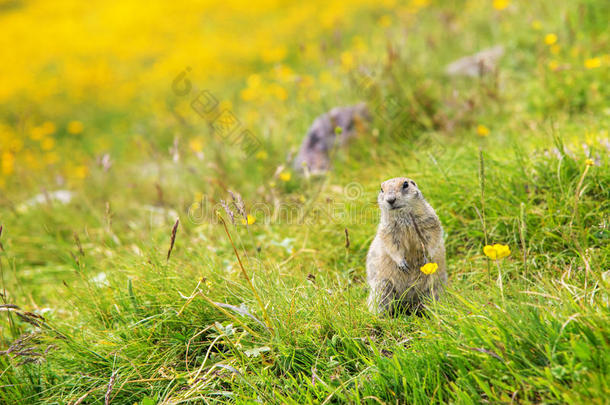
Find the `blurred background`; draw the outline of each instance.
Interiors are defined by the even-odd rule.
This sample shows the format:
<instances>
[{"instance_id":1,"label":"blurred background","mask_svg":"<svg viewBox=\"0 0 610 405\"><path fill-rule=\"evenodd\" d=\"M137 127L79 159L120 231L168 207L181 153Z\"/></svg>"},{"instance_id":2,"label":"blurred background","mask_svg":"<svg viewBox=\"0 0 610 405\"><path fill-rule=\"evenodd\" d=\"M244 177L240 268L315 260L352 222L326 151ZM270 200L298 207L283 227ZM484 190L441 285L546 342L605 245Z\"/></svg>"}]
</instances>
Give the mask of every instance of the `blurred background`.
<instances>
[{"instance_id":1,"label":"blurred background","mask_svg":"<svg viewBox=\"0 0 610 405\"><path fill-rule=\"evenodd\" d=\"M578 9L567 9L568 2L527 4L508 0L476 0L448 2L424 0L396 1L332 1L297 3L282 1L239 2L190 1L149 3L113 1L87 3L5 0L0 3L0 19L3 32L0 49L0 145L1 155L0 188L20 194L31 188L62 186L75 187L99 171L122 162L144 163L154 156L167 156L173 146L172 158L214 160L223 142L209 128L211 120L195 113L190 104L201 91L208 90L219 103L219 111L227 109L265 145L258 153L259 164L272 172L294 152L314 117L332 107L366 100L357 79L395 68L394 62L405 64L409 71L396 78L403 86L417 78L420 91L430 98L431 108L446 109L446 90L431 81L443 81L444 65L459 57L499 44L507 48L504 65L514 70L499 72L517 78L533 74L540 78L523 89L533 96L517 105L523 110L533 106L543 113L552 105L568 105L573 109L604 103L603 80L584 83L579 81L584 66L599 76L608 63L608 54L599 36L604 33L608 8L592 1L582 2ZM555 71L572 70L558 79L549 76ZM555 30L556 23L566 21L565 33ZM438 122L424 124L424 129L438 129ZM540 98L540 89L551 92L548 98ZM476 125L476 117L468 117L466 125Z\"/></svg>"},{"instance_id":2,"label":"blurred background","mask_svg":"<svg viewBox=\"0 0 610 405\"><path fill-rule=\"evenodd\" d=\"M3 1L0 7L2 30L0 83L2 166L0 185L3 189L30 187L60 183L77 185L91 175L98 160L106 154L113 162L149 158L151 152L165 154L175 140L184 158L206 155L215 139L206 134L206 123L190 109L190 101L202 90L208 90L245 125L254 127L258 136L268 141L271 136L282 138L286 150L303 136L307 125L294 124L296 114L313 120L312 115L338 103L346 103L347 75L367 53L383 55L385 31L398 22L412 20L427 1L415 1L399 6L393 2L361 1L348 3L337 1L298 3L281 1L239 2L158 2L148 3L115 1L84 4L80 2ZM178 96L172 88L174 81L184 71L193 87L188 95Z\"/></svg>"}]
</instances>

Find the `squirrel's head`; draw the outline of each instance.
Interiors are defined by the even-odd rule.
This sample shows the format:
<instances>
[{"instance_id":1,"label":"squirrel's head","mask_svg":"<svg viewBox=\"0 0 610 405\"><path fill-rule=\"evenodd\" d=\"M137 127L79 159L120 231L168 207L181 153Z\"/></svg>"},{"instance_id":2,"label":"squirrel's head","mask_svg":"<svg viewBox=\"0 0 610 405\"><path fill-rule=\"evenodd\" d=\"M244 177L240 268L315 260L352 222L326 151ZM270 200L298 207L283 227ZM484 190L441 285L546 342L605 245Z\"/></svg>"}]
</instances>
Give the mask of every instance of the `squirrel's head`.
<instances>
[{"instance_id":1,"label":"squirrel's head","mask_svg":"<svg viewBox=\"0 0 610 405\"><path fill-rule=\"evenodd\" d=\"M381 184L381 189L378 198L378 202L379 206L382 211L386 210L389 212L393 212L397 213L406 209L412 208L414 203L421 201L422 197L422 194L413 180L405 177L400 177L396 178L390 179Z\"/></svg>"}]
</instances>

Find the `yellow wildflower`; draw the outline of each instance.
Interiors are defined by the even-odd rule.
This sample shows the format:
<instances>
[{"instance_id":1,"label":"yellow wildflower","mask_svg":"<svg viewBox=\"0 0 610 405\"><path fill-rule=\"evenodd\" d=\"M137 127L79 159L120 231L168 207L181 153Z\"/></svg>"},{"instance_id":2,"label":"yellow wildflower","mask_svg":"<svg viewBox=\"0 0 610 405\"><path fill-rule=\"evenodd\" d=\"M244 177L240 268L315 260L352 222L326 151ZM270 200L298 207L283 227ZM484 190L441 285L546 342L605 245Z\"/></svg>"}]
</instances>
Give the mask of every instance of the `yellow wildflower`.
<instances>
[{"instance_id":1,"label":"yellow wildflower","mask_svg":"<svg viewBox=\"0 0 610 405\"><path fill-rule=\"evenodd\" d=\"M251 87L246 87L246 88L239 92L239 95L243 101L251 101L255 99L258 95L257 91Z\"/></svg>"},{"instance_id":2,"label":"yellow wildflower","mask_svg":"<svg viewBox=\"0 0 610 405\"><path fill-rule=\"evenodd\" d=\"M42 125L32 128L30 135L30 138L34 140L40 140L46 136L46 135L50 135L54 133L56 129L55 125L53 122L47 121L42 124Z\"/></svg>"},{"instance_id":3,"label":"yellow wildflower","mask_svg":"<svg viewBox=\"0 0 610 405\"><path fill-rule=\"evenodd\" d=\"M84 129L84 125L79 121L70 121L67 126L67 130L70 134L74 134L74 135L82 133Z\"/></svg>"},{"instance_id":4,"label":"yellow wildflower","mask_svg":"<svg viewBox=\"0 0 610 405\"><path fill-rule=\"evenodd\" d=\"M247 214L247 222L246 219L244 219L241 220L242 224L246 224L251 225L255 223L256 222L256 218L253 216L249 214Z\"/></svg>"},{"instance_id":5,"label":"yellow wildflower","mask_svg":"<svg viewBox=\"0 0 610 405\"><path fill-rule=\"evenodd\" d=\"M306 74L301 76L300 77L299 84L303 87L310 87L314 85L315 83L315 79L312 75Z\"/></svg>"},{"instance_id":6,"label":"yellow wildflower","mask_svg":"<svg viewBox=\"0 0 610 405\"><path fill-rule=\"evenodd\" d=\"M476 131L479 136L487 136L491 133L490 132L489 128L484 125L480 124L477 127Z\"/></svg>"},{"instance_id":7,"label":"yellow wildflower","mask_svg":"<svg viewBox=\"0 0 610 405\"><path fill-rule=\"evenodd\" d=\"M509 6L510 2L509 0L493 0L493 7L498 10L503 10L507 8Z\"/></svg>"},{"instance_id":8,"label":"yellow wildflower","mask_svg":"<svg viewBox=\"0 0 610 405\"><path fill-rule=\"evenodd\" d=\"M594 160L589 158L588 160L587 158L585 162L586 166L593 166L595 164Z\"/></svg>"},{"instance_id":9,"label":"yellow wildflower","mask_svg":"<svg viewBox=\"0 0 610 405\"><path fill-rule=\"evenodd\" d=\"M284 171L279 174L280 181L281 179L283 182L287 182L290 181L291 177L291 172L288 171Z\"/></svg>"},{"instance_id":10,"label":"yellow wildflower","mask_svg":"<svg viewBox=\"0 0 610 405\"><path fill-rule=\"evenodd\" d=\"M231 101L229 100L224 100L219 103L218 108L220 110L231 110L233 109L233 105Z\"/></svg>"},{"instance_id":11,"label":"yellow wildflower","mask_svg":"<svg viewBox=\"0 0 610 405\"><path fill-rule=\"evenodd\" d=\"M391 25L392 21L391 17L388 15L383 15L383 16L379 18L378 23L381 27L388 27Z\"/></svg>"},{"instance_id":12,"label":"yellow wildflower","mask_svg":"<svg viewBox=\"0 0 610 405\"><path fill-rule=\"evenodd\" d=\"M194 202L199 202L203 201L204 197L204 193L199 191L198 191L194 193L194 197L193 198Z\"/></svg>"},{"instance_id":13,"label":"yellow wildflower","mask_svg":"<svg viewBox=\"0 0 610 405\"><path fill-rule=\"evenodd\" d=\"M87 166L83 165L78 165L80 166L76 166L73 171L74 176L79 179L83 179L86 177L87 177L89 170Z\"/></svg>"},{"instance_id":14,"label":"yellow wildflower","mask_svg":"<svg viewBox=\"0 0 610 405\"><path fill-rule=\"evenodd\" d=\"M41 140L41 148L46 151L48 151L52 149L55 145L55 141L53 138L49 137L46 137Z\"/></svg>"},{"instance_id":15,"label":"yellow wildflower","mask_svg":"<svg viewBox=\"0 0 610 405\"><path fill-rule=\"evenodd\" d=\"M434 274L438 269L438 264L434 262L430 262L432 263L427 263L423 266L420 269L421 272L427 275Z\"/></svg>"},{"instance_id":16,"label":"yellow wildflower","mask_svg":"<svg viewBox=\"0 0 610 405\"><path fill-rule=\"evenodd\" d=\"M247 79L247 83L248 87L253 88L258 88L260 85L262 81L261 76L258 74L251 74Z\"/></svg>"},{"instance_id":17,"label":"yellow wildflower","mask_svg":"<svg viewBox=\"0 0 610 405\"><path fill-rule=\"evenodd\" d=\"M494 247L490 245L486 245L483 250L485 255L490 258L494 260L497 259L497 252Z\"/></svg>"},{"instance_id":18,"label":"yellow wildflower","mask_svg":"<svg viewBox=\"0 0 610 405\"><path fill-rule=\"evenodd\" d=\"M30 138L33 140L39 140L43 138L47 133L43 127L44 126L39 126L32 128L32 129L30 133Z\"/></svg>"},{"instance_id":19,"label":"yellow wildflower","mask_svg":"<svg viewBox=\"0 0 610 405\"><path fill-rule=\"evenodd\" d=\"M41 159L30 150L26 149L23 154L23 161L28 168L33 169L38 169L42 166L41 163Z\"/></svg>"},{"instance_id":20,"label":"yellow wildflower","mask_svg":"<svg viewBox=\"0 0 610 405\"><path fill-rule=\"evenodd\" d=\"M59 157L57 153L53 152L48 152L44 157L45 162L48 164L54 164L58 162L59 161Z\"/></svg>"},{"instance_id":21,"label":"yellow wildflower","mask_svg":"<svg viewBox=\"0 0 610 405\"><path fill-rule=\"evenodd\" d=\"M41 127L46 135L48 135L52 134L56 131L56 127L54 123L50 121L47 121L43 123Z\"/></svg>"},{"instance_id":22,"label":"yellow wildflower","mask_svg":"<svg viewBox=\"0 0 610 405\"><path fill-rule=\"evenodd\" d=\"M601 58L597 57L594 58L586 59L584 63L585 68L588 69L592 69L597 68L601 66Z\"/></svg>"},{"instance_id":23,"label":"yellow wildflower","mask_svg":"<svg viewBox=\"0 0 610 405\"><path fill-rule=\"evenodd\" d=\"M550 45L548 46L553 45L557 42L558 38L556 34L552 33L550 33L545 35L544 40L545 44Z\"/></svg>"},{"instance_id":24,"label":"yellow wildflower","mask_svg":"<svg viewBox=\"0 0 610 405\"><path fill-rule=\"evenodd\" d=\"M18 152L22 150L23 146L23 142L21 138L15 137L9 141L9 149L14 152Z\"/></svg>"},{"instance_id":25,"label":"yellow wildflower","mask_svg":"<svg viewBox=\"0 0 610 405\"><path fill-rule=\"evenodd\" d=\"M552 60L548 62L548 68L553 71L555 71L559 69L559 64L556 60Z\"/></svg>"},{"instance_id":26,"label":"yellow wildflower","mask_svg":"<svg viewBox=\"0 0 610 405\"><path fill-rule=\"evenodd\" d=\"M196 201L190 205L188 212L189 214L190 215L197 212L200 208L200 203Z\"/></svg>"},{"instance_id":27,"label":"yellow wildflower","mask_svg":"<svg viewBox=\"0 0 610 405\"><path fill-rule=\"evenodd\" d=\"M354 59L353 55L349 52L346 51L341 53L340 57L341 63L342 68L345 70L350 70L354 65Z\"/></svg>"},{"instance_id":28,"label":"yellow wildflower","mask_svg":"<svg viewBox=\"0 0 610 405\"><path fill-rule=\"evenodd\" d=\"M241 89L240 95L241 99L245 101L251 101L255 99L258 95L258 92L254 89L250 87L249 87L242 90Z\"/></svg>"},{"instance_id":29,"label":"yellow wildflower","mask_svg":"<svg viewBox=\"0 0 610 405\"><path fill-rule=\"evenodd\" d=\"M511 252L509 246L507 245L496 244L494 246L497 252L499 258L501 259L510 255Z\"/></svg>"},{"instance_id":30,"label":"yellow wildflower","mask_svg":"<svg viewBox=\"0 0 610 405\"><path fill-rule=\"evenodd\" d=\"M413 0L412 3L413 6L417 8L422 8L426 7L430 4L430 0Z\"/></svg>"},{"instance_id":31,"label":"yellow wildflower","mask_svg":"<svg viewBox=\"0 0 610 405\"><path fill-rule=\"evenodd\" d=\"M288 82L293 80L294 74L294 73L290 67L283 65L279 65L274 68L274 71L276 79L282 82Z\"/></svg>"},{"instance_id":32,"label":"yellow wildflower","mask_svg":"<svg viewBox=\"0 0 610 405\"><path fill-rule=\"evenodd\" d=\"M255 156L257 160L267 160L268 156L268 154L265 150L261 150L257 152Z\"/></svg>"},{"instance_id":33,"label":"yellow wildflower","mask_svg":"<svg viewBox=\"0 0 610 405\"><path fill-rule=\"evenodd\" d=\"M264 48L261 51L261 57L263 61L269 63L282 61L286 57L287 51L284 46L280 46L276 47Z\"/></svg>"},{"instance_id":34,"label":"yellow wildflower","mask_svg":"<svg viewBox=\"0 0 610 405\"><path fill-rule=\"evenodd\" d=\"M352 39L352 49L357 52L365 52L369 49L368 48L364 40L359 36L354 36Z\"/></svg>"},{"instance_id":35,"label":"yellow wildflower","mask_svg":"<svg viewBox=\"0 0 610 405\"><path fill-rule=\"evenodd\" d=\"M533 22L532 20L531 26L533 29L538 31L542 29L542 23L538 20L534 20Z\"/></svg>"},{"instance_id":36,"label":"yellow wildflower","mask_svg":"<svg viewBox=\"0 0 610 405\"><path fill-rule=\"evenodd\" d=\"M483 250L485 255L489 258L493 260L498 260L508 256L511 252L509 246L500 244L495 244L493 245L486 245Z\"/></svg>"},{"instance_id":37,"label":"yellow wildflower","mask_svg":"<svg viewBox=\"0 0 610 405\"><path fill-rule=\"evenodd\" d=\"M192 151L196 153L200 153L202 152L204 147L203 140L201 137L195 137L189 140L189 147Z\"/></svg>"},{"instance_id":38,"label":"yellow wildflower","mask_svg":"<svg viewBox=\"0 0 610 405\"><path fill-rule=\"evenodd\" d=\"M14 156L13 154L8 152L4 152L1 156L1 164L2 174L7 175L11 174L13 172L14 168Z\"/></svg>"},{"instance_id":39,"label":"yellow wildflower","mask_svg":"<svg viewBox=\"0 0 610 405\"><path fill-rule=\"evenodd\" d=\"M269 90L275 97L281 101L285 101L287 98L287 91L280 85L276 83L274 83L269 86Z\"/></svg>"}]
</instances>

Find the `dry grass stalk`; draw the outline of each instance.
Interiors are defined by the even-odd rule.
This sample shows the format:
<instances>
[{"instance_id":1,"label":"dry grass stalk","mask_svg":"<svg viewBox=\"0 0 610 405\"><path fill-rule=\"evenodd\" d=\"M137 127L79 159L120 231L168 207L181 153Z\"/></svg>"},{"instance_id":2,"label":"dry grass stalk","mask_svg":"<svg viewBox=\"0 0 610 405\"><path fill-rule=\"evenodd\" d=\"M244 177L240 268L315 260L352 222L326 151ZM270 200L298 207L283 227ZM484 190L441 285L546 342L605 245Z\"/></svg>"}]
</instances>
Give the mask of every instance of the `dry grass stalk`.
<instances>
[{"instance_id":1,"label":"dry grass stalk","mask_svg":"<svg viewBox=\"0 0 610 405\"><path fill-rule=\"evenodd\" d=\"M242 217L243 217L247 225L247 219L248 221L247 214L245 208L245 204L240 194L236 192L237 193L233 193L231 190L227 190L231 196L235 206Z\"/></svg>"},{"instance_id":2,"label":"dry grass stalk","mask_svg":"<svg viewBox=\"0 0 610 405\"><path fill-rule=\"evenodd\" d=\"M80 255L84 257L85 255L82 245L77 233L75 231L73 235Z\"/></svg>"},{"instance_id":3,"label":"dry grass stalk","mask_svg":"<svg viewBox=\"0 0 610 405\"><path fill-rule=\"evenodd\" d=\"M177 218L175 223L172 229L171 237L170 246L168 250L167 256L166 260L169 261L175 242L177 230L179 223L179 218Z\"/></svg>"},{"instance_id":4,"label":"dry grass stalk","mask_svg":"<svg viewBox=\"0 0 610 405\"><path fill-rule=\"evenodd\" d=\"M164 195L163 190L161 186L158 182L155 183L155 187L157 194L158 203L160 206L164 206Z\"/></svg>"},{"instance_id":5,"label":"dry grass stalk","mask_svg":"<svg viewBox=\"0 0 610 405\"><path fill-rule=\"evenodd\" d=\"M485 245L488 245L488 233L486 224L485 209L485 166L484 161L483 150L479 147L479 167L478 169L479 179L480 197L481 211L479 212L475 205L475 210L479 216L482 224L482 229L483 229ZM491 284L491 263L487 260L487 268L489 281Z\"/></svg>"},{"instance_id":6,"label":"dry grass stalk","mask_svg":"<svg viewBox=\"0 0 610 405\"><path fill-rule=\"evenodd\" d=\"M15 311L16 314L24 321L36 327L41 327L45 320L43 317L37 314L31 312L23 311Z\"/></svg>"},{"instance_id":7,"label":"dry grass stalk","mask_svg":"<svg viewBox=\"0 0 610 405\"><path fill-rule=\"evenodd\" d=\"M79 405L86 399L89 394L99 388L94 388L90 390L77 399L72 405Z\"/></svg>"},{"instance_id":8,"label":"dry grass stalk","mask_svg":"<svg viewBox=\"0 0 610 405\"><path fill-rule=\"evenodd\" d=\"M527 256L526 235L527 229L526 225L526 221L525 204L521 201L520 208L520 226L519 231L522 251L523 251L522 257L525 275L527 279Z\"/></svg>"},{"instance_id":9,"label":"dry grass stalk","mask_svg":"<svg viewBox=\"0 0 610 405\"><path fill-rule=\"evenodd\" d=\"M229 217L230 217L231 221L232 224L235 225L234 217L234 213L233 212L225 201L221 199L220 202L221 205Z\"/></svg>"},{"instance_id":10,"label":"dry grass stalk","mask_svg":"<svg viewBox=\"0 0 610 405\"><path fill-rule=\"evenodd\" d=\"M570 231L574 230L572 226L575 218L577 218L578 214L578 206L584 180L589 170L590 166L586 165L584 170L580 178L574 194L573 210L569 225Z\"/></svg>"},{"instance_id":11,"label":"dry grass stalk","mask_svg":"<svg viewBox=\"0 0 610 405\"><path fill-rule=\"evenodd\" d=\"M107 201L105 204L105 212L106 226L108 231L112 230L111 229L112 222L111 213L111 209L110 202Z\"/></svg>"},{"instance_id":12,"label":"dry grass stalk","mask_svg":"<svg viewBox=\"0 0 610 405\"><path fill-rule=\"evenodd\" d=\"M105 397L105 405L109 405L110 403L111 396L112 390L114 386L115 381L117 372L115 371L114 371L111 376L108 384L106 393L104 399Z\"/></svg>"},{"instance_id":13,"label":"dry grass stalk","mask_svg":"<svg viewBox=\"0 0 610 405\"><path fill-rule=\"evenodd\" d=\"M49 346L43 355L39 350L39 343L37 340L38 332L30 332L32 333L24 334L17 339L4 351L0 351L0 355L10 356L15 360L20 359L16 366L20 366L31 363L41 363L44 359L46 354L50 348ZM15 312L19 315L19 312Z\"/></svg>"},{"instance_id":14,"label":"dry grass stalk","mask_svg":"<svg viewBox=\"0 0 610 405\"><path fill-rule=\"evenodd\" d=\"M217 211L216 213L217 216L222 223L224 227L226 233L233 248L234 252L236 256L241 270L243 275L246 279L250 288L255 296L262 311L267 327L272 330L271 322L270 321L265 307L258 293L254 287L242 263L241 259L234 243L231 237L229 232L225 221Z\"/></svg>"}]
</instances>

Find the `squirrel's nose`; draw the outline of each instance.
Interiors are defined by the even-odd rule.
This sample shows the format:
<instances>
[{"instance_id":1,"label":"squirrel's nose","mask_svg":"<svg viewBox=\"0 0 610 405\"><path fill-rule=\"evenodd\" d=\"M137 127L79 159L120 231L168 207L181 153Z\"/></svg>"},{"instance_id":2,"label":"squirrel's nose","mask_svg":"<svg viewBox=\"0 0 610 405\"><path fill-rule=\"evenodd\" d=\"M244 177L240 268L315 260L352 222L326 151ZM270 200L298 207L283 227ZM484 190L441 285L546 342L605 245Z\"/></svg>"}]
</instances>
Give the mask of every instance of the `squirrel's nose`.
<instances>
[{"instance_id":1,"label":"squirrel's nose","mask_svg":"<svg viewBox=\"0 0 610 405\"><path fill-rule=\"evenodd\" d=\"M390 197L385 200L391 205L393 205L396 200L396 198L394 197Z\"/></svg>"}]
</instances>

